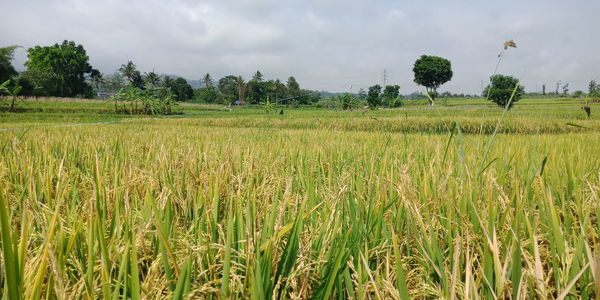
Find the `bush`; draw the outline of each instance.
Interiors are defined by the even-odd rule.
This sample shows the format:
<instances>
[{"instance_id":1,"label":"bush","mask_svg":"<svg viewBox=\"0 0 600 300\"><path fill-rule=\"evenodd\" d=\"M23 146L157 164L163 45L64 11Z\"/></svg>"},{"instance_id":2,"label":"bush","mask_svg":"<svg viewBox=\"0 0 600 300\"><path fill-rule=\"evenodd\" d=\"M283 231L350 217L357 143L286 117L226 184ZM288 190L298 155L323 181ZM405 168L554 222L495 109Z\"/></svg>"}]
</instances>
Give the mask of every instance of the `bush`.
<instances>
[{"instance_id":1,"label":"bush","mask_svg":"<svg viewBox=\"0 0 600 300\"><path fill-rule=\"evenodd\" d=\"M350 110L355 109L360 107L361 103L359 99L355 97L348 93L345 93L345 94L341 96L337 96L336 99L340 102L342 110Z\"/></svg>"},{"instance_id":2,"label":"bush","mask_svg":"<svg viewBox=\"0 0 600 300\"><path fill-rule=\"evenodd\" d=\"M508 104L508 109L512 108L513 104L521 99L524 93L524 87L519 84L519 80L511 76L503 75L495 75L490 78L491 84L487 86L484 90L484 95L488 95L488 99L496 104L501 107L506 107Z\"/></svg>"},{"instance_id":3,"label":"bush","mask_svg":"<svg viewBox=\"0 0 600 300\"><path fill-rule=\"evenodd\" d=\"M132 86L120 89L116 96L112 98L115 105L115 112L118 113L142 114L149 115L164 114L162 115L172 114L172 110L174 106L174 94L168 88L152 88L144 90ZM121 106L118 105L120 101Z\"/></svg>"},{"instance_id":4,"label":"bush","mask_svg":"<svg viewBox=\"0 0 600 300\"><path fill-rule=\"evenodd\" d=\"M340 102L336 99L332 97L330 98L323 98L317 102L315 106L319 108L335 109L336 110L340 108L341 108Z\"/></svg>"}]
</instances>

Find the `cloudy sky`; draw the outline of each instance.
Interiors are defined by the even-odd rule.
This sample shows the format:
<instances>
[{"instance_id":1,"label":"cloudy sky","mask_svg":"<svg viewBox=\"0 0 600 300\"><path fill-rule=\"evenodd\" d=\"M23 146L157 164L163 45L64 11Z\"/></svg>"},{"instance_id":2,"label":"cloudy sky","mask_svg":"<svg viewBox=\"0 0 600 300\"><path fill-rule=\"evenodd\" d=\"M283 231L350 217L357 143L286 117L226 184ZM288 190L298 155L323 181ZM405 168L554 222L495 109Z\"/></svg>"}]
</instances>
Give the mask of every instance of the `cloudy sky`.
<instances>
[{"instance_id":1,"label":"cloudy sky","mask_svg":"<svg viewBox=\"0 0 600 300\"><path fill-rule=\"evenodd\" d=\"M571 90L585 90L590 79L600 79L600 0L493 1L471 0L454 1L446 0L395 1L351 0L99 0L0 0L0 46L20 45L26 48L36 45L50 45L66 39L82 44L87 51L92 65L108 75L128 60L134 61L140 70L179 75L189 79L199 79L207 72L216 78L233 73L248 78L258 69L267 78L287 79L292 74L304 88L334 91L347 91L352 83L354 91L382 82L382 70L387 69L389 84L399 84L403 93L413 92L418 88L412 81L412 64L422 54L442 56L451 60L454 72L453 80L441 87L440 91L479 93L482 84L493 72L503 41L514 39L519 48L507 51L500 66L500 73L521 77L529 92L546 83L552 91L558 81L569 83ZM26 51L19 49L14 62L21 68L26 59Z\"/></svg>"}]
</instances>

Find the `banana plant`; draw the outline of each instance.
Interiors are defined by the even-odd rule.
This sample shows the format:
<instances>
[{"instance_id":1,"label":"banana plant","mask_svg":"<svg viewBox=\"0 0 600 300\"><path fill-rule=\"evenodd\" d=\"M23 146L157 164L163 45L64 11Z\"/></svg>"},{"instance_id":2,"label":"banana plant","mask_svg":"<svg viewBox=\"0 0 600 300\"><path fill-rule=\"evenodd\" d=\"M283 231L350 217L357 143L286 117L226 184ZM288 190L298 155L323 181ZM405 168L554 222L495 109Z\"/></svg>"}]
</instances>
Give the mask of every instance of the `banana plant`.
<instances>
[{"instance_id":1,"label":"banana plant","mask_svg":"<svg viewBox=\"0 0 600 300\"><path fill-rule=\"evenodd\" d=\"M16 106L16 101L20 92L22 89L22 87L17 85L11 89L7 87L9 85L11 80L6 81L0 85L0 94L5 94L11 97L11 103L9 109L10 112L13 112Z\"/></svg>"},{"instance_id":2,"label":"banana plant","mask_svg":"<svg viewBox=\"0 0 600 300\"><path fill-rule=\"evenodd\" d=\"M274 106L270 101L270 99L267 95L267 99L265 105L264 103L264 108L266 113L270 113L274 108Z\"/></svg>"}]
</instances>

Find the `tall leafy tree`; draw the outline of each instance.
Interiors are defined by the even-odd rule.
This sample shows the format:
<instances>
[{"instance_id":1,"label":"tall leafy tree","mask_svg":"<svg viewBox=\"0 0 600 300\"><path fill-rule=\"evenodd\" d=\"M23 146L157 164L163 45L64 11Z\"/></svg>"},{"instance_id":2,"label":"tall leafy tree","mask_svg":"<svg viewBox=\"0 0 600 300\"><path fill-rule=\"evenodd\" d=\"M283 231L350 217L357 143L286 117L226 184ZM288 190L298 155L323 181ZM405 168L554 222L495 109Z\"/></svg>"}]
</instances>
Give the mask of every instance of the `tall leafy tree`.
<instances>
[{"instance_id":1,"label":"tall leafy tree","mask_svg":"<svg viewBox=\"0 0 600 300\"><path fill-rule=\"evenodd\" d=\"M267 93L267 84L264 80L262 73L257 70L253 77L246 85L246 98L252 103L260 103L261 100L266 99Z\"/></svg>"},{"instance_id":2,"label":"tall leafy tree","mask_svg":"<svg viewBox=\"0 0 600 300\"><path fill-rule=\"evenodd\" d=\"M194 96L194 90L187 82L184 78L179 77L174 79L165 80L165 87L171 90L175 96L176 101L186 101L192 99ZM168 76L164 79L169 78Z\"/></svg>"},{"instance_id":3,"label":"tall leafy tree","mask_svg":"<svg viewBox=\"0 0 600 300\"><path fill-rule=\"evenodd\" d=\"M231 103L235 101L235 99L239 98L238 94L237 77L238 76L233 75L229 75L222 78L218 81L218 88L222 95L227 99L226 102Z\"/></svg>"},{"instance_id":4,"label":"tall leafy tree","mask_svg":"<svg viewBox=\"0 0 600 300\"><path fill-rule=\"evenodd\" d=\"M20 73L19 78L20 82L19 84L24 87L22 93L22 94L32 96L50 96L52 91L47 88L50 84L51 86L52 79L50 74L41 70L30 68Z\"/></svg>"},{"instance_id":5,"label":"tall leafy tree","mask_svg":"<svg viewBox=\"0 0 600 300\"><path fill-rule=\"evenodd\" d=\"M287 92L288 97L296 97L300 95L300 88L299 84L293 76L290 76L288 79L286 84Z\"/></svg>"},{"instance_id":6,"label":"tall leafy tree","mask_svg":"<svg viewBox=\"0 0 600 300\"><path fill-rule=\"evenodd\" d=\"M12 62L14 55L14 51L20 46L10 46L1 48L0 49L0 83L3 83L10 79L14 78L18 74L13 65L12 66Z\"/></svg>"},{"instance_id":7,"label":"tall leafy tree","mask_svg":"<svg viewBox=\"0 0 600 300\"><path fill-rule=\"evenodd\" d=\"M401 105L401 103L399 99L400 94L399 93L400 86L398 85L386 85L384 89L383 90L382 96L384 104L391 107L396 107Z\"/></svg>"},{"instance_id":8,"label":"tall leafy tree","mask_svg":"<svg viewBox=\"0 0 600 300\"><path fill-rule=\"evenodd\" d=\"M286 85L282 83L279 79L275 79L277 80L269 80L266 85L267 91L269 97L271 102L277 103L281 101L278 100L285 98L287 93L287 89Z\"/></svg>"},{"instance_id":9,"label":"tall leafy tree","mask_svg":"<svg viewBox=\"0 0 600 300\"><path fill-rule=\"evenodd\" d=\"M196 90L194 94L195 94L196 99L206 103L218 103L220 98L219 99L219 94L217 90L214 86L210 86L210 87L201 88Z\"/></svg>"},{"instance_id":10,"label":"tall leafy tree","mask_svg":"<svg viewBox=\"0 0 600 300\"><path fill-rule=\"evenodd\" d=\"M52 46L37 46L28 49L28 60L25 64L28 70L32 70L47 74L47 78L42 82L38 82L38 85L45 89L49 95L56 96L72 97L79 95L89 97L93 95L92 87L86 81L86 74L90 74L93 69L89 63L89 59L83 46L79 45L72 41L65 40L62 44L56 44Z\"/></svg>"},{"instance_id":11,"label":"tall leafy tree","mask_svg":"<svg viewBox=\"0 0 600 300\"><path fill-rule=\"evenodd\" d=\"M398 97L399 96L399 92L400 86L398 85L386 85L383 91L383 95L382 93L383 98L388 99L394 99Z\"/></svg>"},{"instance_id":12,"label":"tall leafy tree","mask_svg":"<svg viewBox=\"0 0 600 300\"><path fill-rule=\"evenodd\" d=\"M381 104L381 96L380 98L381 92L381 86L379 85L370 86L367 94L367 98L366 98L369 105L372 109L376 108L377 106Z\"/></svg>"},{"instance_id":13,"label":"tall leafy tree","mask_svg":"<svg viewBox=\"0 0 600 300\"><path fill-rule=\"evenodd\" d=\"M437 89L443 84L451 80L453 74L450 60L440 57L423 55L418 59L416 60L413 68L414 76L414 82L425 87L432 100L437 96ZM433 103L430 99L431 106Z\"/></svg>"}]
</instances>

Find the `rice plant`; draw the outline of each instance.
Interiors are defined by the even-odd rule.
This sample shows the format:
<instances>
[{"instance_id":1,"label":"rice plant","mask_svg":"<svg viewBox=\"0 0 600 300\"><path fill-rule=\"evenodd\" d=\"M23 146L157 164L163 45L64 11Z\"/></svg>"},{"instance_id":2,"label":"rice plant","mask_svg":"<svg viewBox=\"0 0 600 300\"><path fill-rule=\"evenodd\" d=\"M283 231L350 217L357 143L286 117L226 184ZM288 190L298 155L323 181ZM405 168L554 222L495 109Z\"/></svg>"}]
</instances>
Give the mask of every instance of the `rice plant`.
<instances>
[{"instance_id":1,"label":"rice plant","mask_svg":"<svg viewBox=\"0 0 600 300\"><path fill-rule=\"evenodd\" d=\"M278 117L258 112L255 117L241 118L251 123L245 126L236 118L167 119L94 127L38 129L21 132L3 132L0 136L0 231L2 240L1 291L3 299L141 298L280 299L415 299L527 299L532 298L581 299L598 298L600 267L598 245L600 202L600 161L597 153L600 137L595 130L564 134L498 134L488 150L488 136L463 133L463 121L449 133L433 134L373 131L345 118L327 120L328 126L294 126L298 119L281 120L273 126L253 126L252 122L273 122ZM510 128L518 119L507 118L502 123ZM481 168L482 154L487 152L486 162Z\"/></svg>"}]
</instances>

